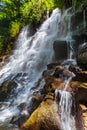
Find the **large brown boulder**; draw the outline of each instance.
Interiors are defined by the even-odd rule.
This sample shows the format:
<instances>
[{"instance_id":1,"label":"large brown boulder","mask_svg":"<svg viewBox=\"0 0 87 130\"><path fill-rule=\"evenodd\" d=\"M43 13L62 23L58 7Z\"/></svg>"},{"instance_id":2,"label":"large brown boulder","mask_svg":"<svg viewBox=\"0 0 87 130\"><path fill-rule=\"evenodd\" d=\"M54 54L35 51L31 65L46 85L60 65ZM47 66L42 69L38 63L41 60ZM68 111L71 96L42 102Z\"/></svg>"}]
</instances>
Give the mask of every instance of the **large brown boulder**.
<instances>
[{"instance_id":1,"label":"large brown boulder","mask_svg":"<svg viewBox=\"0 0 87 130\"><path fill-rule=\"evenodd\" d=\"M84 130L87 130L87 106L80 104L80 106L82 110L82 120L84 128Z\"/></svg>"},{"instance_id":2,"label":"large brown boulder","mask_svg":"<svg viewBox=\"0 0 87 130\"><path fill-rule=\"evenodd\" d=\"M54 97L52 93L49 93L45 98L44 100L40 105L33 113L23 126L22 126L21 130L60 130L60 118L58 112L58 104L54 101Z\"/></svg>"}]
</instances>

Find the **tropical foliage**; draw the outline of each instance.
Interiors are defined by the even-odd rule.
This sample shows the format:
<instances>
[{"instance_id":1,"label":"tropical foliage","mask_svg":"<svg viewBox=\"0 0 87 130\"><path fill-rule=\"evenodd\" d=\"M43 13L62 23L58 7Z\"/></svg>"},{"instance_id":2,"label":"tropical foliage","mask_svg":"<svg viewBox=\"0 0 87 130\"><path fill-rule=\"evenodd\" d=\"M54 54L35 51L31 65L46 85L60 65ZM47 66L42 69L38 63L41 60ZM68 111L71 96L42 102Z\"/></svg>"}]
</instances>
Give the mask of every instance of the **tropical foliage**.
<instances>
[{"instance_id":1,"label":"tropical foliage","mask_svg":"<svg viewBox=\"0 0 87 130\"><path fill-rule=\"evenodd\" d=\"M36 26L42 21L46 18L46 13L47 11L51 12L54 8L58 7L63 10L64 9L69 7L72 6L72 2L76 9L82 9L86 4L87 6L87 0L73 0L73 3L72 0L0 0L0 54L7 49L8 44L10 44L16 38L19 33L20 29L25 25L30 23Z\"/></svg>"}]
</instances>

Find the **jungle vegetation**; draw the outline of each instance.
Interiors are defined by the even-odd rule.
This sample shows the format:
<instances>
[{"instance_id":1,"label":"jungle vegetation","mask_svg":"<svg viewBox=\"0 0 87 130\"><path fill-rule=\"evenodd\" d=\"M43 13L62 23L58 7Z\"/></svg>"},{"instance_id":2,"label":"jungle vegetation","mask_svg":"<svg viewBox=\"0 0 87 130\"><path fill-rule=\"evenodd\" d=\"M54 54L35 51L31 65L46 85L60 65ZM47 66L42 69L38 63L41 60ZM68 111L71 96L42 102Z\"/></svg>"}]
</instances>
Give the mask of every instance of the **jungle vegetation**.
<instances>
[{"instance_id":1,"label":"jungle vegetation","mask_svg":"<svg viewBox=\"0 0 87 130\"><path fill-rule=\"evenodd\" d=\"M46 17L46 13L47 11L52 12L53 9L57 7L58 7L62 10L63 10L71 6L74 6L76 10L81 10L85 7L87 6L87 0L55 0L0 0L0 55L6 53L4 52L9 52L9 49L10 51L12 45L19 33L21 28L26 25L29 24L34 24L32 25L36 26L42 22Z\"/></svg>"}]
</instances>

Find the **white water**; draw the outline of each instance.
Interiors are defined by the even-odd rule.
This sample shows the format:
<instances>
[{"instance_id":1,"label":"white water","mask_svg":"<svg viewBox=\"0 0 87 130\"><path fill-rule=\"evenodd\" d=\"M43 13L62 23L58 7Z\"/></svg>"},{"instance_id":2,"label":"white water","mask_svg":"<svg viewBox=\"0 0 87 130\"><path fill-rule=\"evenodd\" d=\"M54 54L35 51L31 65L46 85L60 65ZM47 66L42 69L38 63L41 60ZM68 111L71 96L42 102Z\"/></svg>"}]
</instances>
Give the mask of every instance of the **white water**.
<instances>
[{"instance_id":1,"label":"white water","mask_svg":"<svg viewBox=\"0 0 87 130\"><path fill-rule=\"evenodd\" d=\"M55 91L55 95L56 97L59 93L60 97L59 108L60 112L61 122L61 130L76 130L75 125L75 121L74 116L72 116L71 112L72 108L72 105L74 105L72 101L73 97L72 97L71 93L64 90L57 90Z\"/></svg>"},{"instance_id":2,"label":"white water","mask_svg":"<svg viewBox=\"0 0 87 130\"><path fill-rule=\"evenodd\" d=\"M75 122L74 118L71 114L72 106L73 105L72 102L72 96L69 92L63 91L59 91L59 92L61 96L60 102L59 105L61 113L61 121L62 125L60 126L62 126L62 130L75 130Z\"/></svg>"},{"instance_id":3,"label":"white water","mask_svg":"<svg viewBox=\"0 0 87 130\"><path fill-rule=\"evenodd\" d=\"M53 44L54 40L58 37L59 31L59 27L61 15L61 12L57 9L55 9L52 14L51 17L46 20L42 25L40 29L36 32L34 36L30 37L28 32L29 30L28 26L24 27L21 32L16 43L16 48L13 52L13 54L14 55L10 56L9 61L0 71L0 84L4 82L6 80L10 78L13 79L16 74L21 73L21 74L26 73L26 75L24 76L22 76L17 80L16 81L18 85L18 86L15 91L16 95L17 96L12 95L8 100L10 107L2 111L0 111L0 122L3 122L12 116L19 113L17 107L20 103L29 101L29 99L28 99L31 94L30 92L30 88L34 87L36 82L38 81L41 76L42 73L45 69L47 64L48 64L53 61L52 60L54 55L53 50Z\"/></svg>"},{"instance_id":4,"label":"white water","mask_svg":"<svg viewBox=\"0 0 87 130\"><path fill-rule=\"evenodd\" d=\"M71 110L72 112L72 108L74 104L73 102L73 98L70 92L67 91L67 90L69 86L69 84L72 79L72 77L71 77L66 80L65 81L65 85L63 90L60 90L56 89L55 92L55 97L57 97L57 95L60 95L59 108L61 120L61 130L76 130L75 117L73 116ZM63 65L68 69L71 64L75 64L76 66L75 54L74 56L74 51L73 47L74 41L71 36L72 36L71 25L71 17L72 15L70 11L72 9L68 10L67 10L62 17L62 24L64 28L63 32L61 33L63 33L61 37L61 39L65 40L67 43L67 58L64 62L63 60L62 66ZM73 73L73 77L75 76Z\"/></svg>"}]
</instances>

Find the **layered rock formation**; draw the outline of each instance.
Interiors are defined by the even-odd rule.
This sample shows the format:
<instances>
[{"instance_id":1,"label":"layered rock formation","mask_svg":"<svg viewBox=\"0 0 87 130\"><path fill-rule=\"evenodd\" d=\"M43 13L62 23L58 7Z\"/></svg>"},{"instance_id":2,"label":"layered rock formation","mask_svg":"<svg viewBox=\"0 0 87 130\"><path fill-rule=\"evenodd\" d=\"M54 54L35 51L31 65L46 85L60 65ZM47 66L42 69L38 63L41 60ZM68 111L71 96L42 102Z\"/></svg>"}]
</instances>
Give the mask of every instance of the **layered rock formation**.
<instances>
[{"instance_id":1,"label":"layered rock formation","mask_svg":"<svg viewBox=\"0 0 87 130\"><path fill-rule=\"evenodd\" d=\"M87 128L86 125L86 114L84 118L84 114L86 111L83 112L83 109L80 104L82 104L86 107L87 103L86 105L87 99L86 101L87 89L87 85L84 81L84 75L78 82L78 75L85 73L81 71L78 66L69 67L71 71L68 70L64 67L59 65L54 67L54 63L52 69L52 65L50 65L51 69L47 71L45 71L43 75L45 80L45 87L46 91L45 96L42 101L41 103L35 111L33 111L33 112L29 118L24 124L21 129L22 130L62 130L61 126L61 122L60 113L62 112L60 112L58 103L60 99L61 98L57 97L57 101L56 102L55 95L55 90L64 90L65 84L66 86L65 78L68 78L73 77L72 71L77 74L77 76L73 78L73 80L68 83L66 90L67 91L68 91L75 97L75 101L76 107L74 110L72 107L72 114L74 114L76 123L76 126L73 126L73 128L76 127L76 130L82 130ZM61 77L63 78L60 78ZM82 96L83 95L85 96Z\"/></svg>"}]
</instances>

